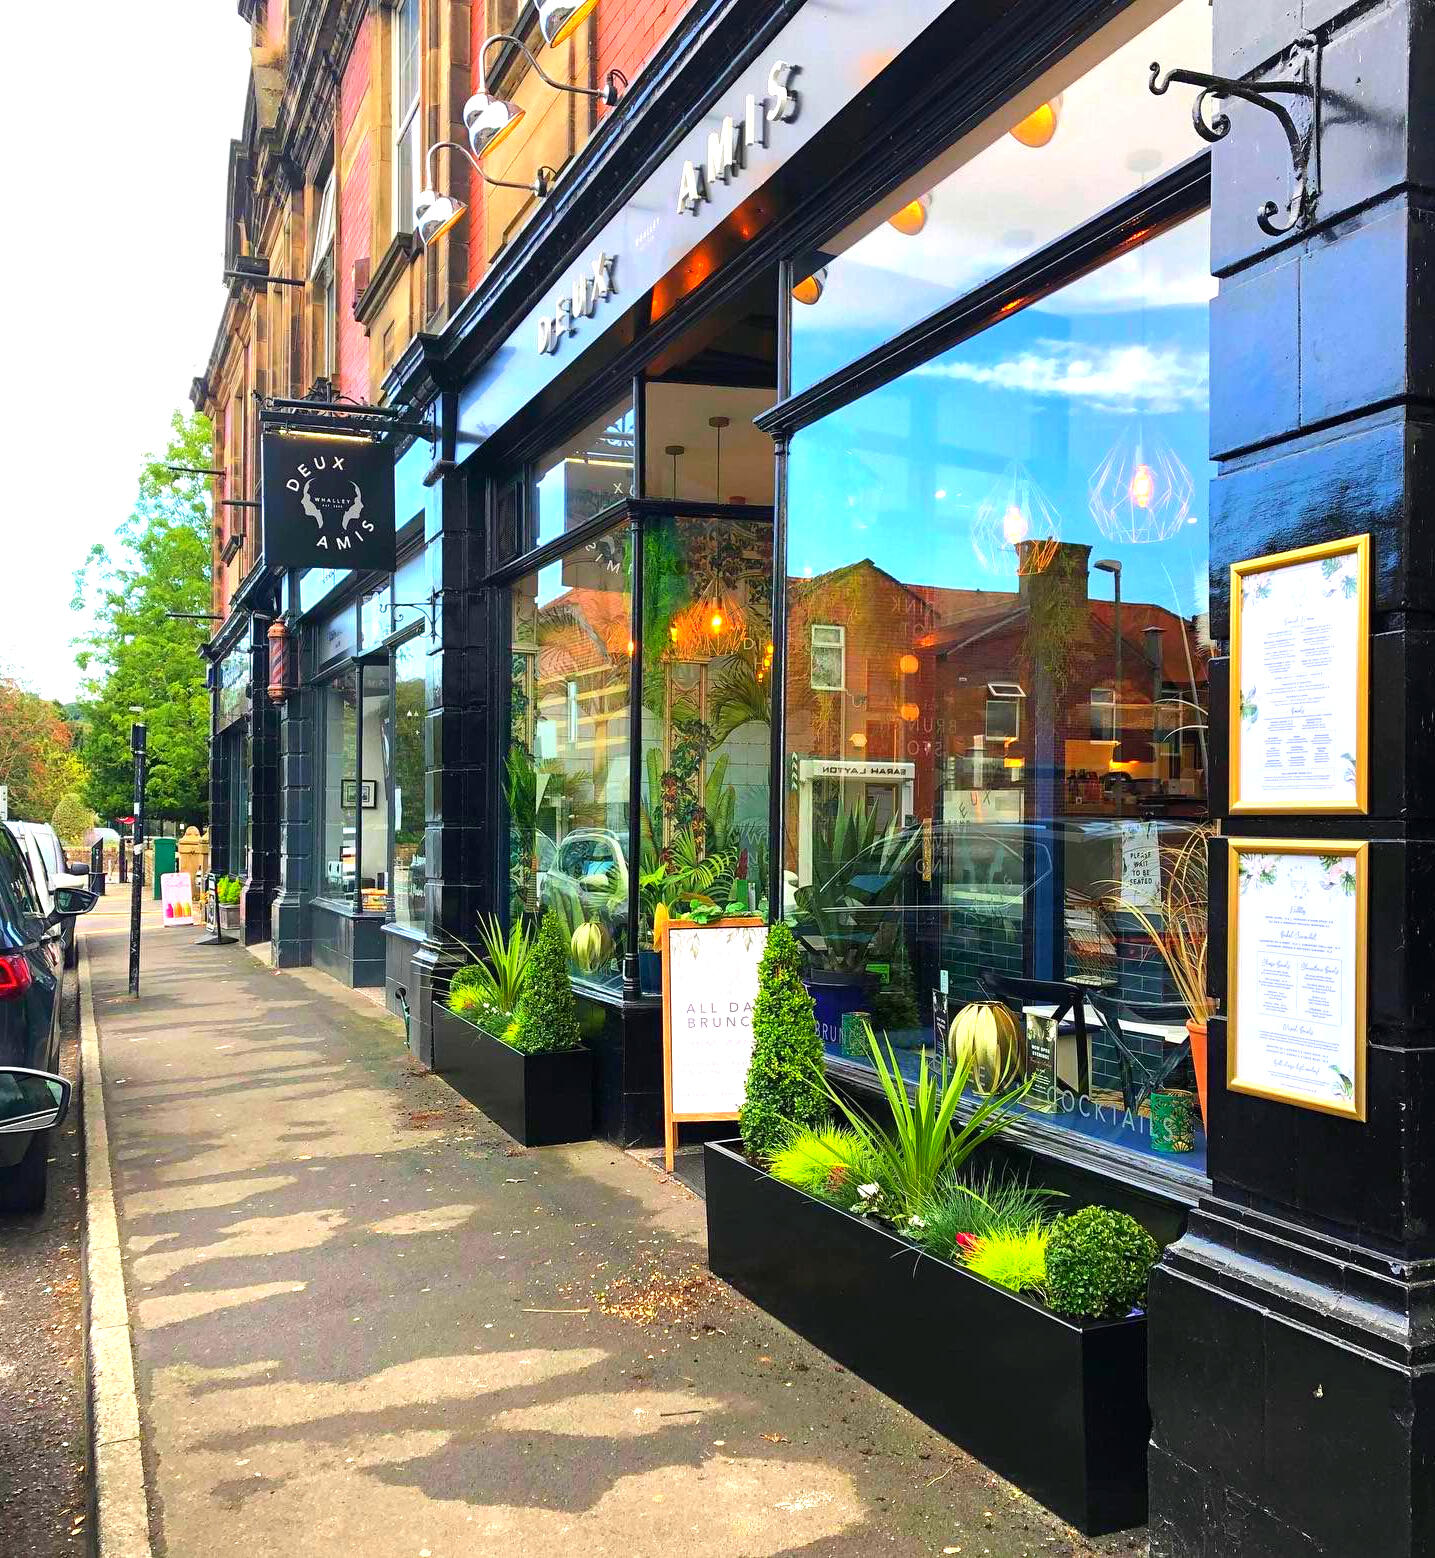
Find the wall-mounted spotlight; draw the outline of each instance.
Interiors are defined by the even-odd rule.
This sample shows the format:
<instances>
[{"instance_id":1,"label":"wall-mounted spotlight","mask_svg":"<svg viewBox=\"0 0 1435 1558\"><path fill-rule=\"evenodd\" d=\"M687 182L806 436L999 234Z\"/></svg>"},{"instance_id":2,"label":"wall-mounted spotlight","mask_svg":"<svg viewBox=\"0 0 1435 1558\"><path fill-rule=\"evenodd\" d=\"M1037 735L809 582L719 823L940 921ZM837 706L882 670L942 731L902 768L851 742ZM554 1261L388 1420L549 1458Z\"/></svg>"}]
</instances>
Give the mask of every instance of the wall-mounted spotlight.
<instances>
[{"instance_id":1,"label":"wall-mounted spotlight","mask_svg":"<svg viewBox=\"0 0 1435 1558\"><path fill-rule=\"evenodd\" d=\"M827 277L827 269L824 265L792 286L792 298L799 303L810 306L816 304L823 294Z\"/></svg>"},{"instance_id":2,"label":"wall-mounted spotlight","mask_svg":"<svg viewBox=\"0 0 1435 1558\"><path fill-rule=\"evenodd\" d=\"M609 70L600 89L562 83L548 75L521 39L511 34L494 34L485 39L479 54L479 88L464 106L463 117L474 156L482 157L507 138L524 116L524 108L511 101L494 95L487 90L485 59L489 48L496 43L511 43L524 55L542 81L560 92L593 98L612 108L628 85L625 75L616 70ZM588 0L581 6L566 4L558 9L579 10L582 14L554 32L549 41L554 44L567 35L593 7L597 0Z\"/></svg>"},{"instance_id":3,"label":"wall-mounted spotlight","mask_svg":"<svg viewBox=\"0 0 1435 1558\"><path fill-rule=\"evenodd\" d=\"M521 183L493 178L484 171L475 157L460 144L446 140L436 142L429 147L426 157L426 187L417 198L414 213L415 229L426 247L452 228L468 210L466 203L439 190L434 181L434 156L441 149L446 148L461 154L485 182L495 187L525 190L537 198L545 198L557 173L551 167L540 166L531 183Z\"/></svg>"},{"instance_id":4,"label":"wall-mounted spotlight","mask_svg":"<svg viewBox=\"0 0 1435 1558\"><path fill-rule=\"evenodd\" d=\"M597 0L540 0L539 11L539 25L546 44L551 47L567 40L596 8Z\"/></svg>"}]
</instances>

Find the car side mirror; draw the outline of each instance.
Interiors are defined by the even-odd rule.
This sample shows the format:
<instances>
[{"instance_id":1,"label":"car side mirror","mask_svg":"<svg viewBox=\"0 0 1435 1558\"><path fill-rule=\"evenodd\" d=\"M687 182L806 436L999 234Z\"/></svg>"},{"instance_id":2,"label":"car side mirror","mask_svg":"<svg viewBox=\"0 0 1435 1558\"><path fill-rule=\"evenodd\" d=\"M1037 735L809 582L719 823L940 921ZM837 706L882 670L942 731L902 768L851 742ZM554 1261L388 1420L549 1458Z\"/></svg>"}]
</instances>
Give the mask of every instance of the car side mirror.
<instances>
[{"instance_id":1,"label":"car side mirror","mask_svg":"<svg viewBox=\"0 0 1435 1558\"><path fill-rule=\"evenodd\" d=\"M41 1131L60 1125L66 1117L73 1085L61 1076L24 1068L0 1067L0 1133Z\"/></svg>"},{"instance_id":2,"label":"car side mirror","mask_svg":"<svg viewBox=\"0 0 1435 1558\"><path fill-rule=\"evenodd\" d=\"M54 916L60 919L87 913L94 909L98 902L98 895L86 889L67 887L61 887L54 890Z\"/></svg>"}]
</instances>

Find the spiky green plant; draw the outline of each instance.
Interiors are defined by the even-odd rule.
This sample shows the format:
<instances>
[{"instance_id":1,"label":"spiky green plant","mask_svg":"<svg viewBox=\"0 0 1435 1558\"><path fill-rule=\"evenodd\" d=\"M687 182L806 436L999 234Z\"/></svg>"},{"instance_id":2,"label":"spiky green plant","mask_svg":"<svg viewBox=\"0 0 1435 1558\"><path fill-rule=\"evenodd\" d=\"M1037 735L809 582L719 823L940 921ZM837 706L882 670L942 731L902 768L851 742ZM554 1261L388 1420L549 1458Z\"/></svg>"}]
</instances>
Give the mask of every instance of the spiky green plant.
<instances>
[{"instance_id":1,"label":"spiky green plant","mask_svg":"<svg viewBox=\"0 0 1435 1558\"><path fill-rule=\"evenodd\" d=\"M1025 1095L1030 1083L998 1095L978 1096L969 1118L958 1129L955 1124L956 1110L968 1085L973 1062L970 1054L951 1069L944 1056L939 1073L933 1076L923 1050L914 1089L910 1095L891 1044L884 1038L880 1043L869 1025L864 1025L869 1052L892 1123L888 1125L834 1088L819 1060L814 1071L829 1100L863 1140L874 1162L876 1181L882 1185L897 1217L904 1223L932 1198L937 1186L954 1179L971 1155L1007 1127L1010 1108Z\"/></svg>"},{"instance_id":2,"label":"spiky green plant","mask_svg":"<svg viewBox=\"0 0 1435 1558\"><path fill-rule=\"evenodd\" d=\"M753 1013L753 1050L738 1124L747 1154L765 1164L796 1129L815 1128L827 1119L828 1109L821 1087L823 1048L817 1028L813 1001L803 982L803 956L789 927L780 921L770 928L759 967L758 992Z\"/></svg>"},{"instance_id":3,"label":"spiky green plant","mask_svg":"<svg viewBox=\"0 0 1435 1558\"><path fill-rule=\"evenodd\" d=\"M1048 1228L1039 1225L1018 1230L994 1231L975 1241L963 1256L968 1269L1001 1286L1017 1292L1042 1292L1047 1282L1046 1251L1051 1234Z\"/></svg>"},{"instance_id":4,"label":"spiky green plant","mask_svg":"<svg viewBox=\"0 0 1435 1558\"><path fill-rule=\"evenodd\" d=\"M849 1204L853 1198L855 1187L866 1179L866 1171L870 1166L861 1139L849 1128L828 1124L816 1128L797 1131L772 1155L768 1168L773 1177L811 1194Z\"/></svg>"},{"instance_id":5,"label":"spiky green plant","mask_svg":"<svg viewBox=\"0 0 1435 1558\"><path fill-rule=\"evenodd\" d=\"M1052 1204L1062 1193L1032 1186L1026 1182L989 1172L977 1179L944 1183L918 1209L917 1219L908 1232L931 1253L949 1261L962 1259L961 1242L980 1239L997 1232L1017 1232L1046 1223L1051 1214Z\"/></svg>"},{"instance_id":6,"label":"spiky green plant","mask_svg":"<svg viewBox=\"0 0 1435 1558\"><path fill-rule=\"evenodd\" d=\"M561 918L550 911L544 915L529 959L523 992L516 1011L516 1031L508 1041L526 1053L568 1050L581 1044L578 1015L568 971L569 935Z\"/></svg>"}]
</instances>

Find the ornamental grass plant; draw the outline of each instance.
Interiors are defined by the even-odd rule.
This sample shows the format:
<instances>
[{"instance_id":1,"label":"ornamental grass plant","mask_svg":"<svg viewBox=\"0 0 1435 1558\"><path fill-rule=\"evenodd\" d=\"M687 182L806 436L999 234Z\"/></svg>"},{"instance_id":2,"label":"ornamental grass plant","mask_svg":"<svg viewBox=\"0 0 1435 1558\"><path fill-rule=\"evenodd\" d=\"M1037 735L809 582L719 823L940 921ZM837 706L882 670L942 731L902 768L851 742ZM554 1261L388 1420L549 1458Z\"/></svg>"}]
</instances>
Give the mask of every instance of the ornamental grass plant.
<instances>
[{"instance_id":1,"label":"ornamental grass plant","mask_svg":"<svg viewBox=\"0 0 1435 1558\"><path fill-rule=\"evenodd\" d=\"M1050 1229L1039 1224L1019 1229L996 1229L973 1241L961 1257L968 1269L994 1283L1015 1292L1041 1293L1047 1284L1047 1249L1051 1233Z\"/></svg>"},{"instance_id":2,"label":"ornamental grass plant","mask_svg":"<svg viewBox=\"0 0 1435 1558\"><path fill-rule=\"evenodd\" d=\"M1049 1223L1059 1192L1031 1186L1027 1182L988 1172L976 1179L946 1181L922 1204L912 1225L912 1236L930 1253L946 1260L962 1261L966 1246L997 1233L1019 1234Z\"/></svg>"},{"instance_id":3,"label":"ornamental grass plant","mask_svg":"<svg viewBox=\"0 0 1435 1558\"><path fill-rule=\"evenodd\" d=\"M854 1199L856 1187L870 1179L872 1165L861 1138L849 1128L828 1124L816 1128L796 1131L771 1157L768 1169L774 1178L811 1194L841 1205L849 1205Z\"/></svg>"},{"instance_id":4,"label":"ornamental grass plant","mask_svg":"<svg viewBox=\"0 0 1435 1558\"><path fill-rule=\"evenodd\" d=\"M475 1009L475 1000L504 1014L514 1012L519 1005L535 940L518 920L506 933L495 915L479 920L480 952L456 938L451 938L472 960L452 976L449 987L449 1009L463 1015ZM477 992L477 998L459 994L470 990ZM456 995L464 1002L463 1006L454 1004Z\"/></svg>"}]
</instances>

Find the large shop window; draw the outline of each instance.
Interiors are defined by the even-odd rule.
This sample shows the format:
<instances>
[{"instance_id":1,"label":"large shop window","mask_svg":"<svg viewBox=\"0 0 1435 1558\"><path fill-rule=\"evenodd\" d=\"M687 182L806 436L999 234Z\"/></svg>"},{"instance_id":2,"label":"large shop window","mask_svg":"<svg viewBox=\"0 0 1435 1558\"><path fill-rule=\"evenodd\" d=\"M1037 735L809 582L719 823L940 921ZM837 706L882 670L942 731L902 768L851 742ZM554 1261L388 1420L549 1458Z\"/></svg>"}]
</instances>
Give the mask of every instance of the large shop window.
<instances>
[{"instance_id":1,"label":"large shop window","mask_svg":"<svg viewBox=\"0 0 1435 1558\"><path fill-rule=\"evenodd\" d=\"M630 785L631 550L627 525L609 531L569 556L519 580L511 589L511 667L510 724L505 777L510 836L510 913L513 918L543 910L561 915L571 947L573 972L594 983L620 990L628 918Z\"/></svg>"},{"instance_id":2,"label":"large shop window","mask_svg":"<svg viewBox=\"0 0 1435 1558\"><path fill-rule=\"evenodd\" d=\"M791 445L786 720L790 783L784 823L785 910L811 953L813 991L828 1052L861 1062L859 1011L890 1036L909 1074L936 1042L936 1017L988 995L1040 1015L1079 991L1086 1033L1065 1022L1057 1042L1058 1104L1046 1121L1116 1150L1153 1154L1148 1096L1155 1085L1193 1087L1183 1013L1138 908L1159 926L1171 855L1207 818L1209 616L1207 582L1209 219L1189 218L799 432ZM1126 109L1105 98L1082 166L1109 161ZM1070 217L1067 182L1060 175L1020 206L1020 220L1045 232L1048 202ZM979 238L984 223L1019 219L1011 186L999 202L962 199ZM1067 93L1058 134L1075 134L1086 88ZM1203 0L1158 24L1178 30L1210 14ZM865 295L895 304L905 288L867 281ZM1205 1145L1198 1126L1196 1150L1179 1163L1203 1170ZM1154 57L1149 35L1134 46L1141 61Z\"/></svg>"},{"instance_id":3,"label":"large shop window","mask_svg":"<svg viewBox=\"0 0 1435 1558\"><path fill-rule=\"evenodd\" d=\"M318 888L320 895L369 913L385 913L392 906L394 921L415 928L423 927L425 870L423 726L426 652L422 635L406 640L386 653L347 667L319 689L324 781L320 833L322 844Z\"/></svg>"},{"instance_id":4,"label":"large shop window","mask_svg":"<svg viewBox=\"0 0 1435 1558\"><path fill-rule=\"evenodd\" d=\"M634 488L635 438L633 405L630 397L602 413L566 441L537 460L530 471L528 512L529 535L517 533L522 506L511 489L499 494L495 519L499 556L506 559L547 544L631 496Z\"/></svg>"},{"instance_id":5,"label":"large shop window","mask_svg":"<svg viewBox=\"0 0 1435 1558\"><path fill-rule=\"evenodd\" d=\"M1148 91L1150 61L1177 61L1191 69L1210 69L1212 24L1209 0L1139 0L1011 103L880 204L799 260L791 330L793 391L802 390L1037 251L1103 209L1180 164L1202 148L1188 118Z\"/></svg>"}]
</instances>

